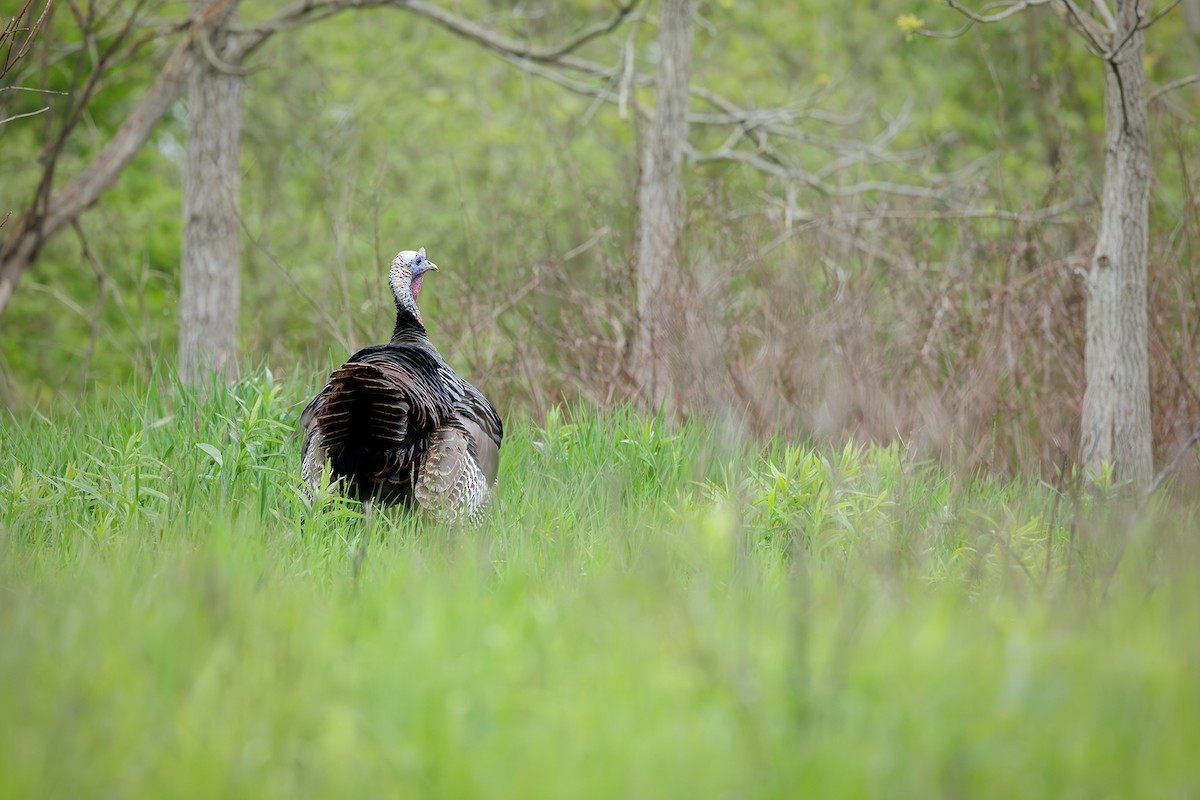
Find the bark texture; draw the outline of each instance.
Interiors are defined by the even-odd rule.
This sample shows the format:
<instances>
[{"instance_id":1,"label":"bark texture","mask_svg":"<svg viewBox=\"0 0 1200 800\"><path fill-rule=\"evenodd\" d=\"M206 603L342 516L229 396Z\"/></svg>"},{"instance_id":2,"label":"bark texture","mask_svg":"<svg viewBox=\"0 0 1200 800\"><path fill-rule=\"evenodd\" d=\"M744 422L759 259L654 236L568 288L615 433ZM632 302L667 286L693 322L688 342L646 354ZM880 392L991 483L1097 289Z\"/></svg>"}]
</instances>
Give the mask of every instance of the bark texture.
<instances>
[{"instance_id":1,"label":"bark texture","mask_svg":"<svg viewBox=\"0 0 1200 800\"><path fill-rule=\"evenodd\" d=\"M213 370L228 377L235 376L240 302L240 237L239 208L241 139L245 77L219 63L229 55L231 41L225 27L236 20L237 2L223 3L218 14L210 14L213 0L189 0L192 17L207 17L208 23L197 38L192 52L197 64L190 75L184 207L184 227L181 270L179 374L186 385L202 384Z\"/></svg>"},{"instance_id":2,"label":"bark texture","mask_svg":"<svg viewBox=\"0 0 1200 800\"><path fill-rule=\"evenodd\" d=\"M1105 172L1099 236L1088 277L1086 384L1082 413L1081 458L1086 468L1096 472L1106 462L1117 479L1144 486L1150 482L1153 471L1148 374L1147 301L1148 213L1151 175L1143 63L1144 36L1138 25L1146 20L1144 0L1117 0L1116 28L1111 42L1116 51L1106 58L1106 143Z\"/></svg>"},{"instance_id":3,"label":"bark texture","mask_svg":"<svg viewBox=\"0 0 1200 800\"><path fill-rule=\"evenodd\" d=\"M1186 28L1189 34L1191 34L1194 38L1200 36L1200 0L1183 0L1182 5Z\"/></svg>"},{"instance_id":4,"label":"bark texture","mask_svg":"<svg viewBox=\"0 0 1200 800\"><path fill-rule=\"evenodd\" d=\"M638 317L633 350L635 376L646 397L655 405L662 405L671 387L671 351L686 339L681 330L684 318L681 307L681 241L684 205L681 178L683 152L687 137L687 118L695 0L662 0L659 16L659 61L656 80L657 96L656 112L643 137L637 202L638 208L635 257Z\"/></svg>"}]
</instances>

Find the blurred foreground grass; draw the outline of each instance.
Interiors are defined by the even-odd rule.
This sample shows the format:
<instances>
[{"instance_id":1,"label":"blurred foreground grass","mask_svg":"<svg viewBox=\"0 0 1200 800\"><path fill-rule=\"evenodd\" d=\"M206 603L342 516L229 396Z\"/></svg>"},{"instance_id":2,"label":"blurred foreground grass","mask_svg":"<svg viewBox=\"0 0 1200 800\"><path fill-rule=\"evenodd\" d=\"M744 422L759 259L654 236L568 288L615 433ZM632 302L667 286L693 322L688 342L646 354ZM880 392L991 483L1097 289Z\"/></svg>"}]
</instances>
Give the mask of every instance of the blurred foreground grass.
<instances>
[{"instance_id":1,"label":"blurred foreground grass","mask_svg":"<svg viewBox=\"0 0 1200 800\"><path fill-rule=\"evenodd\" d=\"M1190 503L1160 501L1136 525L1111 505L1057 499L1048 486L992 483L912 461L898 448L815 449L783 440L756 450L729 421L675 427L631 413L576 411L509 425L498 495L484 528L460 532L327 497L313 514L299 500L292 429L305 388L262 377L205 401L173 389L90 406L54 418L3 419L0 437L0 794L6 797L931 797L1188 797L1200 794L1200 590L1196 515Z\"/></svg>"}]
</instances>

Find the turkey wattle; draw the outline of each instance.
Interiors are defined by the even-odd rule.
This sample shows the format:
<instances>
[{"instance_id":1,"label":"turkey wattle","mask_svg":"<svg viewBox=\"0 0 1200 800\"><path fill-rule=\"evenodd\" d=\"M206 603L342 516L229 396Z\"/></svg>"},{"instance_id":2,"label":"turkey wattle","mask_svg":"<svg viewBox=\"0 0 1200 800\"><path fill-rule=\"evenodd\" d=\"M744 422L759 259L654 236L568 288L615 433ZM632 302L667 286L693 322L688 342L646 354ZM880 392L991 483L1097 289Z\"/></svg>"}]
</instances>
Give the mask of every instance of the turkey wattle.
<instances>
[{"instance_id":1,"label":"turkey wattle","mask_svg":"<svg viewBox=\"0 0 1200 800\"><path fill-rule=\"evenodd\" d=\"M477 518L496 479L503 430L500 415L481 392L454 372L428 338L416 301L426 272L438 270L422 249L400 252L391 263L389 280L396 306L396 323L390 343L362 349L331 374L329 382L301 413L300 424L305 430L301 473L311 500L322 479L326 463L343 491L359 499L413 505L440 520L450 522Z\"/></svg>"}]
</instances>

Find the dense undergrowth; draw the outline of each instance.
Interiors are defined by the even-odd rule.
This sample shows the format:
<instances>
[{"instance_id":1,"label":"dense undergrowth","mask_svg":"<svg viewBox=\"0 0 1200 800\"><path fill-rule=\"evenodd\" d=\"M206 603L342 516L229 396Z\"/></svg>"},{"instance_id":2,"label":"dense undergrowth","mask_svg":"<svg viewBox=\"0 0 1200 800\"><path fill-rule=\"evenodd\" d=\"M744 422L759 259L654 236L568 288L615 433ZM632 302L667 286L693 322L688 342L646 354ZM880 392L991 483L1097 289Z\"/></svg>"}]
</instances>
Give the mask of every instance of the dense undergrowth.
<instances>
[{"instance_id":1,"label":"dense undergrowth","mask_svg":"<svg viewBox=\"0 0 1200 800\"><path fill-rule=\"evenodd\" d=\"M1137 519L1111 499L1065 496L1042 483L999 483L924 463L897 446L829 448L786 439L754 444L733 419L673 425L629 411L606 415L584 408L555 411L542 421L509 420L497 496L482 528L458 531L324 494L311 512L299 493L293 428L305 388L264 375L209 397L156 388L47 417L5 418L0 425L0 792L4 796L430 797L903 796L1041 797L1190 796L1200 790L1193 754L1200 749L1200 596L1195 511L1183 500L1157 501Z\"/></svg>"}]
</instances>

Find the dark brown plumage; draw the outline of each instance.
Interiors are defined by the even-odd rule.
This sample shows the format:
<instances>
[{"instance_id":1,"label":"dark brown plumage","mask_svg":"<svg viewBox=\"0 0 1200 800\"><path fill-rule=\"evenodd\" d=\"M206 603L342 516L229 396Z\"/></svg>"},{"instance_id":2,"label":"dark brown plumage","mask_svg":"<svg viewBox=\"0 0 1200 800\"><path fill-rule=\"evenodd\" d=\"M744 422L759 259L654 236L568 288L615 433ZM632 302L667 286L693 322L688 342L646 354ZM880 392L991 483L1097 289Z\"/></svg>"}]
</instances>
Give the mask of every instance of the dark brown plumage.
<instances>
[{"instance_id":1,"label":"dark brown plumage","mask_svg":"<svg viewBox=\"0 0 1200 800\"><path fill-rule=\"evenodd\" d=\"M477 518L496 479L503 428L498 413L480 391L457 375L445 362L427 336L416 302L425 272L438 269L425 258L424 250L401 252L392 263L390 280L397 307L396 325L390 343L362 349L331 374L328 385L306 406L299 421L305 431L301 474L311 498L321 481L326 462L342 490L359 499L415 506L446 522Z\"/></svg>"}]
</instances>

